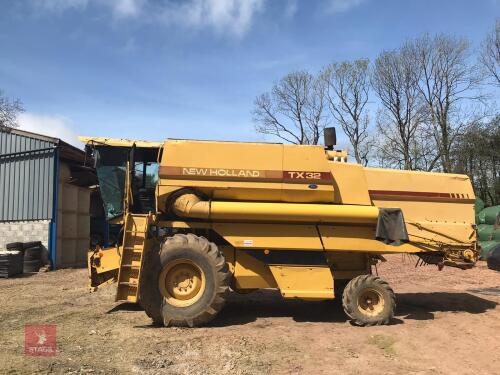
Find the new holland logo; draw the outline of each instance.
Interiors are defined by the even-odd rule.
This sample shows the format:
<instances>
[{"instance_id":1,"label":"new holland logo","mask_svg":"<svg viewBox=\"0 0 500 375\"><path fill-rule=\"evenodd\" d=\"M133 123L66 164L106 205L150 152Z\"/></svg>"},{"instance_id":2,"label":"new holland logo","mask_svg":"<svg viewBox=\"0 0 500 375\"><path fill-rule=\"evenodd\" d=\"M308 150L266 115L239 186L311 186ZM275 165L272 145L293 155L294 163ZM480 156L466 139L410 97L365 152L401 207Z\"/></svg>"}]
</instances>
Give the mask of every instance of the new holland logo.
<instances>
[{"instance_id":1,"label":"new holland logo","mask_svg":"<svg viewBox=\"0 0 500 375\"><path fill-rule=\"evenodd\" d=\"M182 168L182 175L201 176L224 177L254 178L258 178L261 177L261 171L255 170L232 169L214 168Z\"/></svg>"}]
</instances>

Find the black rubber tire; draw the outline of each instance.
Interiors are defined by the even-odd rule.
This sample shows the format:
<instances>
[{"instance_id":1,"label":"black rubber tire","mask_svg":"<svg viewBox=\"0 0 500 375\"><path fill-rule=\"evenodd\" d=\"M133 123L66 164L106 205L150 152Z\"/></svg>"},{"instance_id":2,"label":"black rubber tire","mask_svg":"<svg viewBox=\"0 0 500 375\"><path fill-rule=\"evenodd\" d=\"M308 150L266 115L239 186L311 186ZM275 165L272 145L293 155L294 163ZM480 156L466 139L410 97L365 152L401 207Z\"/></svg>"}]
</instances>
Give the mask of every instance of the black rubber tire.
<instances>
[{"instance_id":1,"label":"black rubber tire","mask_svg":"<svg viewBox=\"0 0 500 375\"><path fill-rule=\"evenodd\" d=\"M22 244L23 248L24 249L35 248L41 248L42 244L40 241L32 241L30 242L26 242Z\"/></svg>"},{"instance_id":2,"label":"black rubber tire","mask_svg":"<svg viewBox=\"0 0 500 375\"><path fill-rule=\"evenodd\" d=\"M154 276L148 280L150 285L143 288L143 298L148 306L148 313L155 323L158 319L156 307L160 306L160 312L163 325L167 326L196 327L210 322L224 306L229 290L231 276L228 265L222 253L215 244L202 237L191 234L177 234L172 237L168 237L162 245L159 254L159 262L160 266L157 270L154 265L148 265ZM187 259L193 262L203 271L205 278L205 289L199 300L190 306L182 307L171 305L160 295L158 281L161 270L171 262L178 259Z\"/></svg>"},{"instance_id":3,"label":"black rubber tire","mask_svg":"<svg viewBox=\"0 0 500 375\"><path fill-rule=\"evenodd\" d=\"M141 279L139 291L139 303L149 317L153 320L153 324L159 326L163 325L163 318L161 312L161 307L163 298L158 287L158 276L161 270L160 258L159 254L160 246L158 245L152 248L144 254L143 267L141 273Z\"/></svg>"},{"instance_id":4,"label":"black rubber tire","mask_svg":"<svg viewBox=\"0 0 500 375\"><path fill-rule=\"evenodd\" d=\"M345 312L352 320L355 325L362 326L384 325L389 324L394 315L396 305L394 292L387 283L378 276L368 275L361 275L351 280L344 289L342 300L342 304ZM362 312L358 305L358 299L361 293L368 289L371 289L377 291L384 301L384 306L381 312L375 316L368 316Z\"/></svg>"},{"instance_id":5,"label":"black rubber tire","mask_svg":"<svg viewBox=\"0 0 500 375\"><path fill-rule=\"evenodd\" d=\"M14 243L9 243L5 246L7 250L23 250L23 243L19 242L12 242Z\"/></svg>"},{"instance_id":6,"label":"black rubber tire","mask_svg":"<svg viewBox=\"0 0 500 375\"><path fill-rule=\"evenodd\" d=\"M31 248L26 248L24 251L24 260L27 261L40 260L41 256L41 248L39 247L29 247Z\"/></svg>"},{"instance_id":7,"label":"black rubber tire","mask_svg":"<svg viewBox=\"0 0 500 375\"><path fill-rule=\"evenodd\" d=\"M336 298L342 296L345 289L350 280L346 279L341 279L337 280L338 279L334 280L334 291Z\"/></svg>"},{"instance_id":8,"label":"black rubber tire","mask_svg":"<svg viewBox=\"0 0 500 375\"><path fill-rule=\"evenodd\" d=\"M38 272L40 268L41 264L39 260L34 260L32 261L24 261L23 264L23 273L31 273Z\"/></svg>"}]
</instances>

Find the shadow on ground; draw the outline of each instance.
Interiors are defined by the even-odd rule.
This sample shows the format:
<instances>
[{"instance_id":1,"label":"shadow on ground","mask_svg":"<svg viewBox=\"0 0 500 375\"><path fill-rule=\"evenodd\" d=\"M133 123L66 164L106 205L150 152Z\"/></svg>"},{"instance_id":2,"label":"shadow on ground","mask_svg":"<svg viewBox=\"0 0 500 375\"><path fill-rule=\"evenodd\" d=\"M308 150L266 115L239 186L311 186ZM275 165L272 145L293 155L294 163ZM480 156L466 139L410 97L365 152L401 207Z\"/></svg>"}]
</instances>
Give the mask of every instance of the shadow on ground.
<instances>
[{"instance_id":1,"label":"shadow on ground","mask_svg":"<svg viewBox=\"0 0 500 375\"><path fill-rule=\"evenodd\" d=\"M315 302L296 300L283 300L277 291L264 290L245 296L233 296L224 309L213 322L212 326L218 326L244 324L256 321L258 318L275 317L290 317L299 322L344 322L348 320L341 306L341 300ZM433 320L435 312L465 312L475 314L483 313L496 307L498 303L467 293L434 292L436 293L402 293L396 295L397 307L393 324L401 324L405 319L424 320Z\"/></svg>"},{"instance_id":2,"label":"shadow on ground","mask_svg":"<svg viewBox=\"0 0 500 375\"><path fill-rule=\"evenodd\" d=\"M119 311L141 311L143 310L140 304L124 302L117 305L112 308L106 312L106 314L110 314Z\"/></svg>"},{"instance_id":3,"label":"shadow on ground","mask_svg":"<svg viewBox=\"0 0 500 375\"><path fill-rule=\"evenodd\" d=\"M398 306L396 311L396 315L404 319L425 320L434 319L434 312L465 312L473 314L477 314L484 313L489 310L496 308L497 303L493 301L479 297L469 293L434 292L435 293L405 293L397 295L397 302Z\"/></svg>"},{"instance_id":4,"label":"shadow on ground","mask_svg":"<svg viewBox=\"0 0 500 375\"><path fill-rule=\"evenodd\" d=\"M235 293L231 294L225 307L212 322L209 326L217 327L246 324L254 322L259 318L288 317L297 322L346 322L348 318L343 311L340 298L330 301L319 301L287 300L283 299L278 291L272 290L260 290L249 294L239 295ZM473 314L480 314L497 307L496 302L467 293L435 292L433 293L401 293L396 295L397 307L393 324L400 324L407 320L433 320L435 312L465 312ZM123 303L114 307L108 313L119 311L136 311L141 309L138 304Z\"/></svg>"}]
</instances>

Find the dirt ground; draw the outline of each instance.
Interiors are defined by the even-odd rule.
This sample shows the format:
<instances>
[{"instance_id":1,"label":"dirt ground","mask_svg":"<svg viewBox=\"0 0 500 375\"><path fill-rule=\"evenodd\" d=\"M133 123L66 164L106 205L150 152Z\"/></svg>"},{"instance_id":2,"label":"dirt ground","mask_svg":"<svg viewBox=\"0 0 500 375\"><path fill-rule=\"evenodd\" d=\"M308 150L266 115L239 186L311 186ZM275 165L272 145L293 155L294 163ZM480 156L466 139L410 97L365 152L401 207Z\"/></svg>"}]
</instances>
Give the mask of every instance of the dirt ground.
<instances>
[{"instance_id":1,"label":"dirt ground","mask_svg":"<svg viewBox=\"0 0 500 375\"><path fill-rule=\"evenodd\" d=\"M397 294L397 311L392 326L357 328L349 323L338 302L318 302L284 301L275 291L260 291L245 295L233 295L224 310L209 327L190 329L152 327L145 313L132 304L115 304L113 300L114 286L90 295L86 289L86 270L63 270L14 279L0 279L0 374L46 373L75 374L91 373L188 374L490 374L500 373L500 319L500 272L488 270L483 263L469 271L446 268L440 273L434 266L415 268L413 260L398 255L389 257L389 261L378 268L379 275L388 280ZM57 328L57 355L53 357L24 356L24 324L55 324Z\"/></svg>"}]
</instances>

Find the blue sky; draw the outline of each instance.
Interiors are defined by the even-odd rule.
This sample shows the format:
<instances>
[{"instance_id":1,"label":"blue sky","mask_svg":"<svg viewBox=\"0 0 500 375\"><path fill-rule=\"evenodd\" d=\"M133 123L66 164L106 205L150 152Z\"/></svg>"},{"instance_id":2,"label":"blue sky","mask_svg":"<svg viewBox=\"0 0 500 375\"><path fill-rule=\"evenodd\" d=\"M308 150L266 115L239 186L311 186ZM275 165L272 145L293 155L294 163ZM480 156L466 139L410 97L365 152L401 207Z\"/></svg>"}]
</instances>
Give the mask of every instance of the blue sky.
<instances>
[{"instance_id":1,"label":"blue sky","mask_svg":"<svg viewBox=\"0 0 500 375\"><path fill-rule=\"evenodd\" d=\"M426 32L435 33L444 32L467 37L476 50L500 13L500 0L456 1L398 0L150 0L2 0L0 15L0 87L7 96L21 98L27 111L20 118L21 127L58 136L73 142L76 134L158 140L169 137L238 140L272 140L254 132L251 113L254 98L270 88L273 82L292 70L307 69L314 72L330 62L365 57L374 59L381 50L398 47L404 40Z\"/></svg>"}]
</instances>

